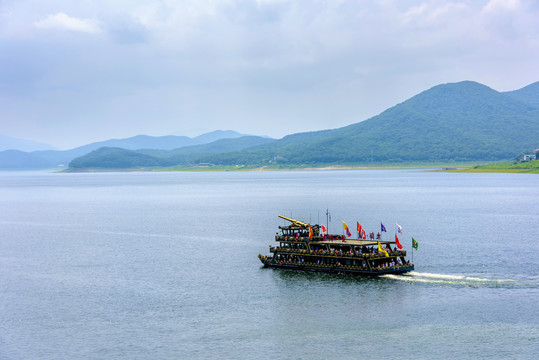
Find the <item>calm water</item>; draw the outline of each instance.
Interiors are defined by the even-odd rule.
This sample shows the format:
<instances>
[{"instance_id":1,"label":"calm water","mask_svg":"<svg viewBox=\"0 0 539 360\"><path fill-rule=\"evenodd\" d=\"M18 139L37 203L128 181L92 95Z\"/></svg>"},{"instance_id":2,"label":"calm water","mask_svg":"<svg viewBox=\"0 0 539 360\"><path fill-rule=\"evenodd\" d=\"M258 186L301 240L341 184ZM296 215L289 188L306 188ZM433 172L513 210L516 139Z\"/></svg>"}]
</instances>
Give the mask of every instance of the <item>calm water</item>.
<instances>
[{"instance_id":1,"label":"calm water","mask_svg":"<svg viewBox=\"0 0 539 360\"><path fill-rule=\"evenodd\" d=\"M120 359L239 358L308 359L496 358L535 359L539 351L539 176L515 174L465 174L396 170L370 171L55 174L38 172L0 174L0 359ZM313 223L325 222L325 208L331 211L330 231L341 233L343 220L353 227L358 220L368 232L377 232L382 221L392 237L396 222L404 228L400 239L410 253L412 235L419 243L419 249L413 253L416 270L412 275L365 278L263 269L256 255L267 252L278 226L283 224L277 213Z\"/></svg>"}]
</instances>

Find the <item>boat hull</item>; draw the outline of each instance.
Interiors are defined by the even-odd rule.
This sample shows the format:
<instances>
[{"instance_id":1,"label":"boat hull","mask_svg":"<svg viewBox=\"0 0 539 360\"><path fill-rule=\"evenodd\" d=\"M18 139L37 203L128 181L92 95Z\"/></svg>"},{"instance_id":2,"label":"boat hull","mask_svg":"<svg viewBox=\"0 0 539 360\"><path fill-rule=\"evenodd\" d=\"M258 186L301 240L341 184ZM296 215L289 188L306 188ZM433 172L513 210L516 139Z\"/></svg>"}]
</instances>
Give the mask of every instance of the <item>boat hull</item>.
<instances>
[{"instance_id":1,"label":"boat hull","mask_svg":"<svg viewBox=\"0 0 539 360\"><path fill-rule=\"evenodd\" d=\"M264 267L282 269L306 271L316 272L337 273L350 274L364 276L376 276L388 274L403 274L414 270L414 265L407 265L392 267L377 269L363 269L358 267L348 266L332 266L316 265L301 263L303 264L291 263L282 263L274 262L273 259L269 259L259 254L259 257Z\"/></svg>"}]
</instances>

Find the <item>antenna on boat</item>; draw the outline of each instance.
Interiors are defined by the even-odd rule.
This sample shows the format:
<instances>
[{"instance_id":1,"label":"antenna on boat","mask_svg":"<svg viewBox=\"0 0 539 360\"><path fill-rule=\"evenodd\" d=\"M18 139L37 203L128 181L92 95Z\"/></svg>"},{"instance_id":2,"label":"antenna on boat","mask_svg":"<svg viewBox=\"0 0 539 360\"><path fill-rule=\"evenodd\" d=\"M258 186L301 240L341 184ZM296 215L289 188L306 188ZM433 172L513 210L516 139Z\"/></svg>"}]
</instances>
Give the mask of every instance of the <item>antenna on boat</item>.
<instances>
[{"instance_id":1,"label":"antenna on boat","mask_svg":"<svg viewBox=\"0 0 539 360\"><path fill-rule=\"evenodd\" d=\"M326 212L326 220L327 230L329 234L329 223L331 220L331 216L327 207Z\"/></svg>"}]
</instances>

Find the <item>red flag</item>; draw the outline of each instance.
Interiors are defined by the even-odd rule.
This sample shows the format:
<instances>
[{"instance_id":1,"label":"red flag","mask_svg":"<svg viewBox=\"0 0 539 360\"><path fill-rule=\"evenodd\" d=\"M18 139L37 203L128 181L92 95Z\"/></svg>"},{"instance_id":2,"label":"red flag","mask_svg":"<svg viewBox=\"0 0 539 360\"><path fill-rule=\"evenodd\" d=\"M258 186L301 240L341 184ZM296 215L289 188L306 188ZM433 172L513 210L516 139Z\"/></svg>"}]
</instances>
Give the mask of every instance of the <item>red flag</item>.
<instances>
[{"instance_id":1,"label":"red flag","mask_svg":"<svg viewBox=\"0 0 539 360\"><path fill-rule=\"evenodd\" d=\"M322 233L324 237L327 233L327 230L325 226L323 224L322 226Z\"/></svg>"},{"instance_id":2,"label":"red flag","mask_svg":"<svg viewBox=\"0 0 539 360\"><path fill-rule=\"evenodd\" d=\"M313 235L313 232L310 224L308 225L309 231L309 239L311 239Z\"/></svg>"},{"instance_id":3,"label":"red flag","mask_svg":"<svg viewBox=\"0 0 539 360\"><path fill-rule=\"evenodd\" d=\"M403 247L400 243L398 238L396 234L395 235L395 242L398 248L400 249L404 248Z\"/></svg>"},{"instance_id":4,"label":"red flag","mask_svg":"<svg viewBox=\"0 0 539 360\"><path fill-rule=\"evenodd\" d=\"M357 221L357 226L358 236L363 239L366 239L366 234L364 230L361 225Z\"/></svg>"}]
</instances>

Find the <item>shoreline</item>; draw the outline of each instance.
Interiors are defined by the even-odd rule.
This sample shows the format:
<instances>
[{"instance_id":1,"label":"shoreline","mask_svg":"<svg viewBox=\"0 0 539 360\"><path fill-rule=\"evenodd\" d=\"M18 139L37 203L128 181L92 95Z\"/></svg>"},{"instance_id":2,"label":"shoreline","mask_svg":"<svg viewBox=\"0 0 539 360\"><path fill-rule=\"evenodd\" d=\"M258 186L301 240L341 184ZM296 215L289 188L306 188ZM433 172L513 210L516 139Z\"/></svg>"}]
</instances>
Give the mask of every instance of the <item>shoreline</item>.
<instances>
[{"instance_id":1,"label":"shoreline","mask_svg":"<svg viewBox=\"0 0 539 360\"><path fill-rule=\"evenodd\" d=\"M52 171L58 173L87 173L110 172L217 172L240 171L327 171L350 170L397 170L412 169L436 172L479 173L516 173L539 174L539 167L534 167L534 165L527 167L517 167L513 164L507 163L476 162L472 163L428 163L418 162L416 163L407 163L399 164L395 163L363 165L336 165L304 166L300 165L296 166L262 166L254 165L248 166L244 165L200 166L151 167L131 168L120 168L102 169L98 168L78 169L70 168Z\"/></svg>"},{"instance_id":2,"label":"shoreline","mask_svg":"<svg viewBox=\"0 0 539 360\"><path fill-rule=\"evenodd\" d=\"M409 164L410 165L364 166L322 166L318 167L314 166L308 167L282 167L284 168L268 167L209 167L169 168L147 168L103 169L63 169L55 172L60 173L87 173L110 172L223 172L232 171L236 172L243 171L327 171L350 170L392 170L415 169L419 169L427 171L458 171L456 170L444 170L444 166L431 166L416 164L417 165Z\"/></svg>"}]
</instances>

